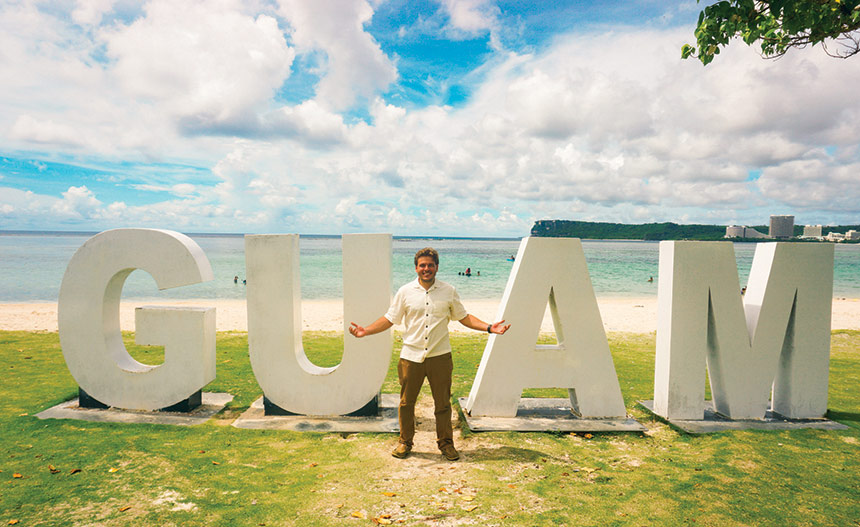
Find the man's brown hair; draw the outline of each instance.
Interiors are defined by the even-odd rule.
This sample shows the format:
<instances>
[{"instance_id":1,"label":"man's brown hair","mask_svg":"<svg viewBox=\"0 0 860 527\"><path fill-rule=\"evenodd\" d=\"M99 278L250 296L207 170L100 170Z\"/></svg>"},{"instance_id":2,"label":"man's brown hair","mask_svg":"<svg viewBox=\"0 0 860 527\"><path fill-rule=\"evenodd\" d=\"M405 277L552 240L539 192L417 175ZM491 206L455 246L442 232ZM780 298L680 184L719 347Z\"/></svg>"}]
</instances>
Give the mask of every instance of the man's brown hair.
<instances>
[{"instance_id":1,"label":"man's brown hair","mask_svg":"<svg viewBox=\"0 0 860 527\"><path fill-rule=\"evenodd\" d=\"M437 266L439 265L439 259L438 252L434 249L430 247L426 247L416 252L414 259L414 264L417 268L418 262L419 257L431 257L434 261Z\"/></svg>"}]
</instances>

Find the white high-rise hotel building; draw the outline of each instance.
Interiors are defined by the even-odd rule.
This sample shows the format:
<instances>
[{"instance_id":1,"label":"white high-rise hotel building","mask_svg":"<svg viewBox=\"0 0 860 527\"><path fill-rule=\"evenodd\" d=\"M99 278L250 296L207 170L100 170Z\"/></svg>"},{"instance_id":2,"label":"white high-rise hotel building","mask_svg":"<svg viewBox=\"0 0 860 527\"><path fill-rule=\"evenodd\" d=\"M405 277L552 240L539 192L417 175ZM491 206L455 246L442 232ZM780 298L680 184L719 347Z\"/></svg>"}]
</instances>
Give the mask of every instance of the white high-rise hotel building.
<instances>
[{"instance_id":1,"label":"white high-rise hotel building","mask_svg":"<svg viewBox=\"0 0 860 527\"><path fill-rule=\"evenodd\" d=\"M772 215L770 217L769 238L790 238L794 236L794 216L790 215Z\"/></svg>"}]
</instances>

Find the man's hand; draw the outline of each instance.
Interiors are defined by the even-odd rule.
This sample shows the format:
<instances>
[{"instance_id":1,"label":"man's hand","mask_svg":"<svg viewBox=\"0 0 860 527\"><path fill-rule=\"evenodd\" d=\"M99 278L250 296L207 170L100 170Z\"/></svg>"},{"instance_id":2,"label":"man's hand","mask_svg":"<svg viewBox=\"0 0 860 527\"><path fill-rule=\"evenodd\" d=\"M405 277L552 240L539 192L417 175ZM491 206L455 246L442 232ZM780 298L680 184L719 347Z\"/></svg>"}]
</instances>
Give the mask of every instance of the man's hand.
<instances>
[{"instance_id":1,"label":"man's hand","mask_svg":"<svg viewBox=\"0 0 860 527\"><path fill-rule=\"evenodd\" d=\"M496 334L504 334L511 326L510 324L504 325L505 321L503 320L490 325L485 322L470 314L467 314L463 319L459 320L460 323L469 328L479 331L484 331Z\"/></svg>"},{"instance_id":2,"label":"man's hand","mask_svg":"<svg viewBox=\"0 0 860 527\"><path fill-rule=\"evenodd\" d=\"M500 334L504 334L511 326L510 324L505 325L503 320L495 323L491 325L490 329L490 333Z\"/></svg>"},{"instance_id":3,"label":"man's hand","mask_svg":"<svg viewBox=\"0 0 860 527\"><path fill-rule=\"evenodd\" d=\"M378 319L366 327L361 326L353 322L350 323L349 333L358 338L379 333L392 327L394 325L383 316Z\"/></svg>"},{"instance_id":4,"label":"man's hand","mask_svg":"<svg viewBox=\"0 0 860 527\"><path fill-rule=\"evenodd\" d=\"M367 335L367 331L364 327L360 326L353 322L350 322L349 333L358 338L363 337Z\"/></svg>"}]
</instances>

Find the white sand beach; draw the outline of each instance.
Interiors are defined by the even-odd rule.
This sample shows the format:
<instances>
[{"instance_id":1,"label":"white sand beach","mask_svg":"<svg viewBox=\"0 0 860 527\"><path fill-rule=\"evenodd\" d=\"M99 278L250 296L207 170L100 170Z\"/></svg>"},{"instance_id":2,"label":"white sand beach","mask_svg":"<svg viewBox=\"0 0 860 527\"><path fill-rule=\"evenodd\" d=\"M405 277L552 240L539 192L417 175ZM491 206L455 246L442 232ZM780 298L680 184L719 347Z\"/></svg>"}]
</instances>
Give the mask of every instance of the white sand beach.
<instances>
[{"instance_id":1,"label":"white sand beach","mask_svg":"<svg viewBox=\"0 0 860 527\"><path fill-rule=\"evenodd\" d=\"M657 297L632 298L605 297L597 299L605 328L609 332L648 333L656 331L657 321ZM57 331L57 303L8 303L0 305L0 330ZM304 300L302 306L303 331L343 331L344 325L341 300ZM216 307L216 323L218 331L247 331L245 300L189 300L185 301L161 301L157 305ZM833 298L832 329L860 329L860 299L846 298ZM499 300L464 300L464 304L470 313L488 322L495 319L499 306ZM143 305L153 305L153 302L128 302L121 303L120 313L121 325L124 330L134 330L134 308ZM552 322L547 312L541 330L550 333L553 329ZM455 322L449 326L452 331L472 331ZM355 321L365 325L373 321Z\"/></svg>"}]
</instances>

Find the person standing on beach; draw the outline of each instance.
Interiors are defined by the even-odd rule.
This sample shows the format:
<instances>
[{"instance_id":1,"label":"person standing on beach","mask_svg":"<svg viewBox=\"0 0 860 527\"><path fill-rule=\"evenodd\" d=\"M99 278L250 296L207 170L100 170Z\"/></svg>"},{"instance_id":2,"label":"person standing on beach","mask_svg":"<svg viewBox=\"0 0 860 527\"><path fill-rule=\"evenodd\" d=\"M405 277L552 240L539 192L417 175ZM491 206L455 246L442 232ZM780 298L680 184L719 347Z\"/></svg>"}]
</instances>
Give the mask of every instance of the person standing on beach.
<instances>
[{"instance_id":1,"label":"person standing on beach","mask_svg":"<svg viewBox=\"0 0 860 527\"><path fill-rule=\"evenodd\" d=\"M451 393L453 365L448 330L449 320L457 320L468 328L502 335L511 327L502 321L488 324L467 313L454 286L436 279L439 261L437 250L428 247L418 251L414 258L417 279L401 287L396 294L388 311L366 328L352 322L348 331L357 338L382 332L399 323L404 323L403 344L398 365L398 375L401 386L401 394L398 412L400 431L399 443L391 455L397 458L406 458L412 450L415 427L415 403L426 376L434 399L437 445L444 457L452 461L459 459L459 454L453 444Z\"/></svg>"}]
</instances>

